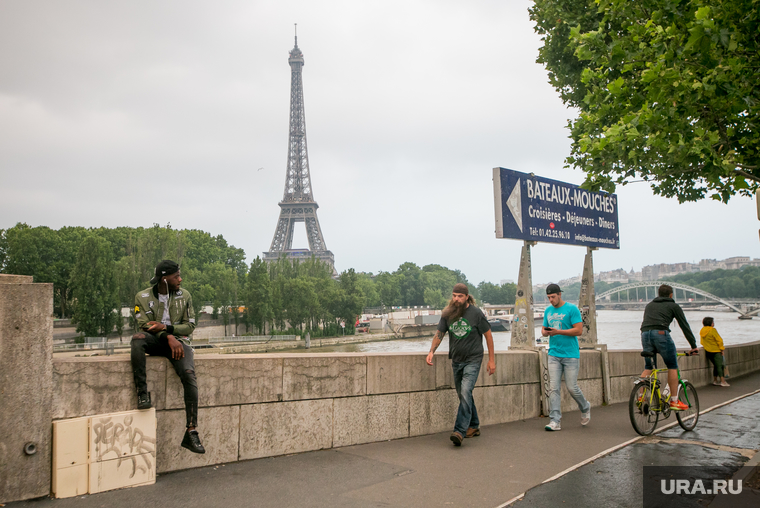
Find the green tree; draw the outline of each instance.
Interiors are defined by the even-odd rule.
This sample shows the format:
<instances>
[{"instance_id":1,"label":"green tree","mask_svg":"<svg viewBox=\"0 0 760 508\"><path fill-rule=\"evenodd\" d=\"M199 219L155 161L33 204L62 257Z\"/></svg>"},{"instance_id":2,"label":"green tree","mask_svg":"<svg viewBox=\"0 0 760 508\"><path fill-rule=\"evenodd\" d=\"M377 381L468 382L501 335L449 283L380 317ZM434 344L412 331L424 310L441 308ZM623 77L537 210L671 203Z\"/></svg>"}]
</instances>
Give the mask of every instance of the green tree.
<instances>
[{"instance_id":1,"label":"green tree","mask_svg":"<svg viewBox=\"0 0 760 508\"><path fill-rule=\"evenodd\" d=\"M76 324L76 331L85 336L107 336L113 329L116 319L116 312L119 307L118 302L112 250L109 242L91 233L81 242L75 265L71 277L71 284L75 302L72 322Z\"/></svg>"},{"instance_id":2,"label":"green tree","mask_svg":"<svg viewBox=\"0 0 760 508\"><path fill-rule=\"evenodd\" d=\"M4 267L6 262L7 254L7 249L8 249L7 245L6 230L4 229L0 229L0 273L5 273Z\"/></svg>"},{"instance_id":3,"label":"green tree","mask_svg":"<svg viewBox=\"0 0 760 508\"><path fill-rule=\"evenodd\" d=\"M285 313L285 317L292 328L296 329L303 330L303 325L318 305L318 297L314 287L314 281L309 277L297 277L284 280L283 288L283 306Z\"/></svg>"},{"instance_id":4,"label":"green tree","mask_svg":"<svg viewBox=\"0 0 760 508\"><path fill-rule=\"evenodd\" d=\"M348 332L354 333L353 331L357 317L361 315L364 307L365 297L359 285L359 277L353 269L350 269L341 273L338 278L336 294L332 302L333 308L332 312L336 318L344 322Z\"/></svg>"},{"instance_id":5,"label":"green tree","mask_svg":"<svg viewBox=\"0 0 760 508\"><path fill-rule=\"evenodd\" d=\"M43 226L33 228L23 223L19 223L5 232L6 255L4 272L21 275L32 275L37 283L53 283L55 303L61 317L66 317L69 313L67 306L71 299L71 288L69 283L84 229L80 228L62 228L59 232Z\"/></svg>"},{"instance_id":6,"label":"green tree","mask_svg":"<svg viewBox=\"0 0 760 508\"><path fill-rule=\"evenodd\" d=\"M401 305L408 306L418 306L424 304L424 292L427 275L415 264L410 262L405 262L393 273L397 277L401 299Z\"/></svg>"},{"instance_id":7,"label":"green tree","mask_svg":"<svg viewBox=\"0 0 760 508\"><path fill-rule=\"evenodd\" d=\"M445 307L450 298L453 287L459 280L461 272L454 271L442 266L434 264L424 266L422 270L426 273L424 296L424 303L434 308L439 309Z\"/></svg>"},{"instance_id":8,"label":"green tree","mask_svg":"<svg viewBox=\"0 0 760 508\"><path fill-rule=\"evenodd\" d=\"M217 262L206 266L204 273L205 277L213 288L214 295L213 306L221 317L225 328L225 337L228 333L227 328L233 315L232 308L238 306L238 279L236 271L231 267L221 262Z\"/></svg>"},{"instance_id":9,"label":"green tree","mask_svg":"<svg viewBox=\"0 0 760 508\"><path fill-rule=\"evenodd\" d=\"M366 307L380 307L382 303L380 296L375 283L372 278L372 275L367 273L362 272L357 274L357 285L361 290L364 295L365 300L364 305Z\"/></svg>"},{"instance_id":10,"label":"green tree","mask_svg":"<svg viewBox=\"0 0 760 508\"><path fill-rule=\"evenodd\" d=\"M398 282L398 278L395 274L387 272L380 272L375 279L375 282L381 303L386 307L401 306L401 300L400 287Z\"/></svg>"},{"instance_id":11,"label":"green tree","mask_svg":"<svg viewBox=\"0 0 760 508\"><path fill-rule=\"evenodd\" d=\"M544 43L537 61L546 65L550 81L567 105L580 111L579 117L569 122L572 141L571 154L565 162L586 172L585 188L613 191L616 183L624 185L638 178L649 183L656 194L678 198L679 202L699 200L706 197L727 202L733 194L752 195L760 181L760 89L757 85L757 74L760 69L760 6L756 0L646 0L633 2L621 0L536 0L529 13Z\"/></svg>"},{"instance_id":12,"label":"green tree","mask_svg":"<svg viewBox=\"0 0 760 508\"><path fill-rule=\"evenodd\" d=\"M271 283L266 263L258 255L252 262L247 277L245 288L245 321L247 325L253 327L255 326L259 334L264 334L266 322L272 318Z\"/></svg>"}]
</instances>

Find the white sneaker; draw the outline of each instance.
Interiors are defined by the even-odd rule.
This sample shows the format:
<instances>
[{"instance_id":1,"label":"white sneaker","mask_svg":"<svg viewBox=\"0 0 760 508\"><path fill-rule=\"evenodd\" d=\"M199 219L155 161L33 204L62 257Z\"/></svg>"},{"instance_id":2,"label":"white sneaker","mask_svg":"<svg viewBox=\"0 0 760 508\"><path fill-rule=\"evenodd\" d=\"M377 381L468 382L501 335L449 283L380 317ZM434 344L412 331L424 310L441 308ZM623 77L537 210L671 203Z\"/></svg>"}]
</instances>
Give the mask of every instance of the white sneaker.
<instances>
[{"instance_id":1,"label":"white sneaker","mask_svg":"<svg viewBox=\"0 0 760 508\"><path fill-rule=\"evenodd\" d=\"M551 421L550 422L550 423L545 426L545 430L548 431L560 431L561 427L559 422Z\"/></svg>"},{"instance_id":2,"label":"white sneaker","mask_svg":"<svg viewBox=\"0 0 760 508\"><path fill-rule=\"evenodd\" d=\"M591 416L590 409L585 413L581 413L581 425L585 426L586 425L590 422Z\"/></svg>"}]
</instances>

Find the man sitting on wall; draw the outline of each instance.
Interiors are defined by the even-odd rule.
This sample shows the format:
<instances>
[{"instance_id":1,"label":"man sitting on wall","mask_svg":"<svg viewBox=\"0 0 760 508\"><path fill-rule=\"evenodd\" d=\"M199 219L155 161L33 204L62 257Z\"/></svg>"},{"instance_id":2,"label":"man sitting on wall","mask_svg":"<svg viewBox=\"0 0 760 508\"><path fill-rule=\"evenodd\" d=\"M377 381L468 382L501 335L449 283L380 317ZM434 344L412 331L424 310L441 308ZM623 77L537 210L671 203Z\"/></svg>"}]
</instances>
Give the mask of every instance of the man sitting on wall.
<instances>
[{"instance_id":1,"label":"man sitting on wall","mask_svg":"<svg viewBox=\"0 0 760 508\"><path fill-rule=\"evenodd\" d=\"M189 344L190 338L196 324L190 293L179 288L182 280L178 263L165 259L157 265L154 276L150 282L153 286L138 293L135 298L135 315L139 327L142 331L135 334L131 341L131 360L138 400L138 410L148 409L152 407L150 394L147 390L146 373L146 353L152 356L163 356L171 362L183 385L187 427L181 446L195 453L206 453L197 431L198 391L194 366L194 353Z\"/></svg>"}]
</instances>

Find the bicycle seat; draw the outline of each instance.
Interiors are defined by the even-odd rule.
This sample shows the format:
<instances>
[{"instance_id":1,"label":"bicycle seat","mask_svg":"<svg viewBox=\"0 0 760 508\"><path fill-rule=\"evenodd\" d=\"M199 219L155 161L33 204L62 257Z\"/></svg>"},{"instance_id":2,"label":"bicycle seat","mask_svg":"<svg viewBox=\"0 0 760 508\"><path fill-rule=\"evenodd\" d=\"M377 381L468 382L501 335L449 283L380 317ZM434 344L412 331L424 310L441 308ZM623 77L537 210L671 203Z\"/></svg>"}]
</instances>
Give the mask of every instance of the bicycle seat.
<instances>
[{"instance_id":1,"label":"bicycle seat","mask_svg":"<svg viewBox=\"0 0 760 508\"><path fill-rule=\"evenodd\" d=\"M641 356L646 358L647 357L651 358L656 356L655 352L643 351L640 353Z\"/></svg>"}]
</instances>

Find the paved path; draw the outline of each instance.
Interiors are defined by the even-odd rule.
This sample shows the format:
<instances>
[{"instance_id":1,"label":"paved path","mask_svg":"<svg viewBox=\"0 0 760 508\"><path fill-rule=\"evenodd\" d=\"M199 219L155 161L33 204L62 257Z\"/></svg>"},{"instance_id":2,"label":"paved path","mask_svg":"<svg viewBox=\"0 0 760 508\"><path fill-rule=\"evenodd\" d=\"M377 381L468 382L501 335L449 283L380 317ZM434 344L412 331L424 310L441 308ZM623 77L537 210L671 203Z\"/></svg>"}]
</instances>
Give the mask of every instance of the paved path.
<instances>
[{"instance_id":1,"label":"paved path","mask_svg":"<svg viewBox=\"0 0 760 508\"><path fill-rule=\"evenodd\" d=\"M578 411L563 414L562 431L551 433L542 430L548 419L540 418L482 427L482 436L466 440L461 448L453 447L446 433L196 469L160 475L155 485L59 500L44 498L27 502L9 503L6 507L106 508L156 507L187 508L214 507L227 508L247 506L264 507L470 507L495 508L513 500L513 507L599 506L642 507L641 474L643 465L653 463L697 465L720 461L737 470L760 446L760 393L702 416L695 431L687 434L676 427L649 438L639 440L583 466L578 464L639 437L629 424L627 403L592 409L592 422L582 428ZM732 380L730 388L707 386L698 389L702 409L760 390L760 372ZM569 469L573 470L550 483L541 483ZM660 428L676 420L672 417L659 423Z\"/></svg>"}]
</instances>

